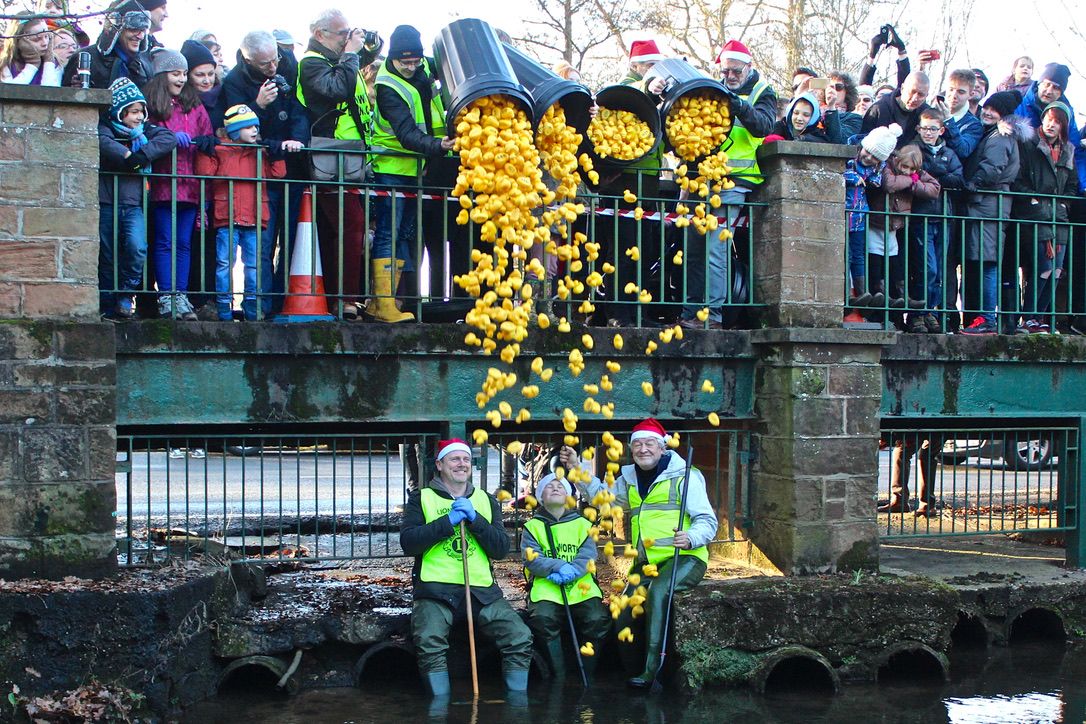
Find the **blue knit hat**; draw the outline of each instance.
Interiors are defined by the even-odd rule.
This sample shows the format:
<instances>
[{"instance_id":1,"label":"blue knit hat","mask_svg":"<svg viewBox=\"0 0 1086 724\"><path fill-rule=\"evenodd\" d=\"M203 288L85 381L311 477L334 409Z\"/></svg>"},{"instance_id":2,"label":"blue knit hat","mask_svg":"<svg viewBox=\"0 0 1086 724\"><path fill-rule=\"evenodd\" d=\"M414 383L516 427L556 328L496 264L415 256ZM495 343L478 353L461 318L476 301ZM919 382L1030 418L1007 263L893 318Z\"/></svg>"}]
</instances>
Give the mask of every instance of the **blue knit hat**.
<instances>
[{"instance_id":1,"label":"blue knit hat","mask_svg":"<svg viewBox=\"0 0 1086 724\"><path fill-rule=\"evenodd\" d=\"M111 103L109 113L111 120L120 123L125 110L135 103L146 103L144 95L132 80L126 77L120 77L111 84L109 88L111 95Z\"/></svg>"},{"instance_id":2,"label":"blue knit hat","mask_svg":"<svg viewBox=\"0 0 1086 724\"><path fill-rule=\"evenodd\" d=\"M246 105L242 104L238 104L229 108L224 115L224 127L228 136L232 140L237 141L239 132L245 128L253 126L259 128L260 122L256 114Z\"/></svg>"},{"instance_id":3,"label":"blue knit hat","mask_svg":"<svg viewBox=\"0 0 1086 724\"><path fill-rule=\"evenodd\" d=\"M217 65L212 53L202 43L189 39L182 44L180 52L187 62L187 67L190 71L202 65Z\"/></svg>"}]
</instances>

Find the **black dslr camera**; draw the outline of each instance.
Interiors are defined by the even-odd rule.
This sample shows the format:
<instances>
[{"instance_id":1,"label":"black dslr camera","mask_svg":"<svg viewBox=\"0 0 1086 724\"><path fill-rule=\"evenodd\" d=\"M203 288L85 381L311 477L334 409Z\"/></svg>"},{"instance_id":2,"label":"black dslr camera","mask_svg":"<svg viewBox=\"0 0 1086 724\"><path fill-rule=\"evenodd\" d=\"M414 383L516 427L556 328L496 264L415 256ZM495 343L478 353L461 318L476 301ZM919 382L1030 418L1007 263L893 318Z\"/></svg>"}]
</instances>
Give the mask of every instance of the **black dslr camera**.
<instances>
[{"instance_id":1,"label":"black dslr camera","mask_svg":"<svg viewBox=\"0 0 1086 724\"><path fill-rule=\"evenodd\" d=\"M289 83L282 74L276 74L271 79L278 91L282 95L286 95L290 93L292 89Z\"/></svg>"}]
</instances>

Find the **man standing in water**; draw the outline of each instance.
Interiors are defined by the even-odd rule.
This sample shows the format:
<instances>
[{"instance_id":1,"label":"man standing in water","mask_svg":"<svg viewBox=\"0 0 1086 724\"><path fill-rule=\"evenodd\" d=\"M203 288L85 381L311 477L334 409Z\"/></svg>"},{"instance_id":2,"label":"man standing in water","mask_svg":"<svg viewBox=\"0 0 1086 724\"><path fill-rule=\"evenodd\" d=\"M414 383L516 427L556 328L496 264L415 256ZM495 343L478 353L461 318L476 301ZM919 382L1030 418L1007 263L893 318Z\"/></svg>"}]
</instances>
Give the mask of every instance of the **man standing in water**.
<instances>
[{"instance_id":1,"label":"man standing in water","mask_svg":"<svg viewBox=\"0 0 1086 724\"><path fill-rule=\"evenodd\" d=\"M472 613L476 628L494 641L502 655L505 684L512 698L524 700L531 657L532 636L528 627L509 605L493 577L491 562L505 557L511 546L503 525L500 505L493 497L471 483L472 459L469 446L463 440L453 439L439 442L435 465L437 474L421 491L410 492L399 537L403 550L414 557L412 577L414 599L411 624L420 672L433 697L448 697L450 693L447 655L450 630L455 622L466 621L464 565L462 556L466 554L469 581L471 585ZM466 527L466 553L461 553L460 523Z\"/></svg>"}]
</instances>

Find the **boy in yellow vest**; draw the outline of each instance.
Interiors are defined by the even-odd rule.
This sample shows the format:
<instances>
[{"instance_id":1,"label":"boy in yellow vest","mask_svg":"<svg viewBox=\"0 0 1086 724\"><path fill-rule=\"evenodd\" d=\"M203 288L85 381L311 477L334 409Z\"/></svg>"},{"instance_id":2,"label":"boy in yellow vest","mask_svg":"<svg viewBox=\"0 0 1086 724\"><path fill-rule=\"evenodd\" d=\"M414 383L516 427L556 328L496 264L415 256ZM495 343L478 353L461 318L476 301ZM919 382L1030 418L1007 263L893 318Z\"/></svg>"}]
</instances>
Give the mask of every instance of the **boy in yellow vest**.
<instances>
[{"instance_id":1,"label":"boy in yellow vest","mask_svg":"<svg viewBox=\"0 0 1086 724\"><path fill-rule=\"evenodd\" d=\"M628 573L639 575L641 585L648 587L647 598L643 604L644 616L634 619L631 608L622 611L615 623L617 631L644 626L644 633L640 636L635 633L634 642L644 642L646 652L641 673L627 681L632 688L648 688L655 678L660 661L660 648L664 632L664 621L675 548L680 550L675 592L690 590L705 576L708 560L707 545L715 536L719 522L707 496L704 477L695 467L690 470L685 514L680 525L679 514L683 483L687 462L675 451L667 450L665 430L657 420L649 418L634 427L630 440L630 452L635 464L624 466L612 490L618 504L629 511L629 542L636 547L637 555ZM627 668L634 671L641 663L636 656L636 644L627 640L619 645L620 657ZM650 564L656 566L657 576L646 575L643 568ZM601 485L589 487L591 496L606 488ZM623 593L633 595L636 587L631 583Z\"/></svg>"},{"instance_id":2,"label":"boy in yellow vest","mask_svg":"<svg viewBox=\"0 0 1086 724\"><path fill-rule=\"evenodd\" d=\"M510 694L523 698L526 690L531 654L532 636L528 627L509 605L493 578L491 561L505 557L509 549L509 539L503 525L500 505L494 498L471 483L472 461L470 448L463 440L453 439L439 442L436 463L437 475L423 490L409 493L399 538L404 552L415 557L412 578L414 600L411 623L420 671L433 697L449 697L450 691L447 657L449 633L454 621L463 622L466 614L463 563L459 531L461 521L466 527L468 574L471 585L472 607L476 630L491 638L501 651L505 682Z\"/></svg>"},{"instance_id":3,"label":"boy in yellow vest","mask_svg":"<svg viewBox=\"0 0 1086 724\"><path fill-rule=\"evenodd\" d=\"M575 503L569 507L566 501L574 501L574 488L566 479L551 473L541 479L534 494L539 503L533 518L524 525L521 547L528 587L527 615L536 641L542 643L557 678L565 674L562 639L569 626L564 607L568 601L575 626L581 657L586 674L590 676L594 669L599 647L609 629L609 616L602 604L602 595L594 575L597 546L589 533L592 523L579 512Z\"/></svg>"}]
</instances>

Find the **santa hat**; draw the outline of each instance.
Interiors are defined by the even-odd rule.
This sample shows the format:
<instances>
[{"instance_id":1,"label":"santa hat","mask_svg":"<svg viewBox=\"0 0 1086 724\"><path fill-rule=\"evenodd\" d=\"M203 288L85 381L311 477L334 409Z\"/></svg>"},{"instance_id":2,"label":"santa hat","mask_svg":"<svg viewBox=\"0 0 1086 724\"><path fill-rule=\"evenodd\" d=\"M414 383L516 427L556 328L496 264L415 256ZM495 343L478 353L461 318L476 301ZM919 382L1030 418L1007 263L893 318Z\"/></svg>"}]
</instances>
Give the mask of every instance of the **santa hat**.
<instances>
[{"instance_id":1,"label":"santa hat","mask_svg":"<svg viewBox=\"0 0 1086 724\"><path fill-rule=\"evenodd\" d=\"M654 40L640 40L632 42L630 52L629 62L652 62L664 60L665 56L660 51Z\"/></svg>"},{"instance_id":2,"label":"santa hat","mask_svg":"<svg viewBox=\"0 0 1086 724\"><path fill-rule=\"evenodd\" d=\"M650 417L639 423L634 427L630 439L631 444L634 440L649 438L657 440L662 444L666 444L667 438L667 434L660 422L655 419Z\"/></svg>"},{"instance_id":3,"label":"santa hat","mask_svg":"<svg viewBox=\"0 0 1086 724\"><path fill-rule=\"evenodd\" d=\"M752 62L752 57L749 49L742 42L735 40L729 40L723 47L716 59L716 64L720 64L726 59L736 60L748 64Z\"/></svg>"},{"instance_id":4,"label":"santa hat","mask_svg":"<svg viewBox=\"0 0 1086 724\"><path fill-rule=\"evenodd\" d=\"M566 491L566 495L570 496L574 495L574 490L572 485L564 478L559 478L553 473L549 473L540 480L535 489L534 494L537 500L542 504L543 498L543 492L547 485L553 481L557 480L562 483Z\"/></svg>"},{"instance_id":5,"label":"santa hat","mask_svg":"<svg viewBox=\"0 0 1086 724\"><path fill-rule=\"evenodd\" d=\"M439 461L449 454L457 451L466 453L470 456L471 450L467 443L460 439L454 438L447 440L442 440L438 442L438 446L436 460Z\"/></svg>"}]
</instances>

